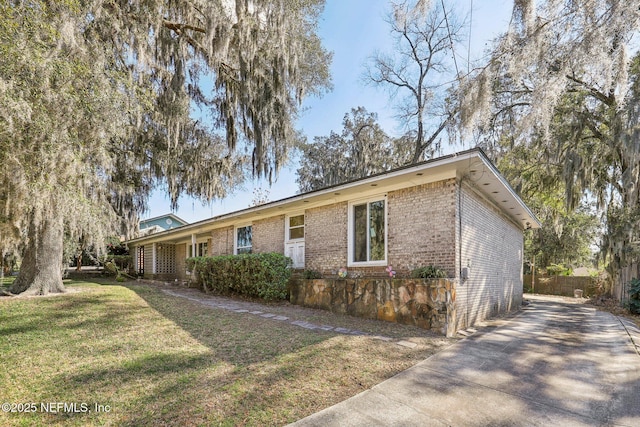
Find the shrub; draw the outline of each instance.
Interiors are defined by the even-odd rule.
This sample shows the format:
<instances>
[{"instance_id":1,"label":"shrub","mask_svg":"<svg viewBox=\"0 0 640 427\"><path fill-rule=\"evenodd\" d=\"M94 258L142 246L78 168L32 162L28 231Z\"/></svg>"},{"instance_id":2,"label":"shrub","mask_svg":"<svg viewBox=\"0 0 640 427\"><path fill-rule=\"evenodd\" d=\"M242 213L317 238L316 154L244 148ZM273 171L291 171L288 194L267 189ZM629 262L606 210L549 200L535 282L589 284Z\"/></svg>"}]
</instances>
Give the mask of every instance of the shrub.
<instances>
[{"instance_id":1,"label":"shrub","mask_svg":"<svg viewBox=\"0 0 640 427\"><path fill-rule=\"evenodd\" d=\"M206 292L211 292L221 294L228 294L233 293L270 300L287 299L287 286L291 273L290 267L291 259L281 254L275 253L261 253L259 254L247 254L188 258L187 267L191 272L196 285Z\"/></svg>"},{"instance_id":2,"label":"shrub","mask_svg":"<svg viewBox=\"0 0 640 427\"><path fill-rule=\"evenodd\" d=\"M426 279L433 278L447 278L447 273L446 271L435 266L429 265L429 266L417 268L411 271L411 278L422 278Z\"/></svg>"},{"instance_id":3,"label":"shrub","mask_svg":"<svg viewBox=\"0 0 640 427\"><path fill-rule=\"evenodd\" d=\"M101 257L100 261L104 266L105 270L109 273L114 268L107 264L112 264L117 269L121 271L128 271L132 268L133 264L133 255L105 255L107 256Z\"/></svg>"},{"instance_id":4,"label":"shrub","mask_svg":"<svg viewBox=\"0 0 640 427\"><path fill-rule=\"evenodd\" d=\"M108 275L115 275L118 282L122 282L126 281L125 274L126 276L126 271L130 268L130 264L127 261L128 256L123 256L119 259L115 259L107 260L104 264L104 273ZM120 267L124 264L126 268Z\"/></svg>"},{"instance_id":5,"label":"shrub","mask_svg":"<svg viewBox=\"0 0 640 427\"><path fill-rule=\"evenodd\" d=\"M573 273L572 269L561 264L552 264L548 266L547 267L547 274L551 276L553 275L560 276L569 276Z\"/></svg>"},{"instance_id":6,"label":"shrub","mask_svg":"<svg viewBox=\"0 0 640 427\"><path fill-rule=\"evenodd\" d=\"M322 277L321 273L314 270L304 270L303 274L303 278L306 279L321 279Z\"/></svg>"}]
</instances>

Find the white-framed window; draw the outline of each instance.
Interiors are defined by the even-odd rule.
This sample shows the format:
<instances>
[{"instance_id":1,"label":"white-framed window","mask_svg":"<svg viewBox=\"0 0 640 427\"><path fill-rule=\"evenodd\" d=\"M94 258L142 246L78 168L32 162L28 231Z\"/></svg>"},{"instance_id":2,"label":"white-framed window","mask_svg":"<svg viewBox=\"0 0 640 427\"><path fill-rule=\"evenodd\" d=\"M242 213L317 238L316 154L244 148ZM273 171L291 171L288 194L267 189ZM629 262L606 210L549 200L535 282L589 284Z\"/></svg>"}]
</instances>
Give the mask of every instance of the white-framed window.
<instances>
[{"instance_id":1,"label":"white-framed window","mask_svg":"<svg viewBox=\"0 0 640 427\"><path fill-rule=\"evenodd\" d=\"M235 227L235 254L252 253L252 225L245 225L247 226Z\"/></svg>"},{"instance_id":2,"label":"white-framed window","mask_svg":"<svg viewBox=\"0 0 640 427\"><path fill-rule=\"evenodd\" d=\"M348 241L348 266L379 266L387 264L387 201L385 195L364 200L354 201L349 203L349 209L348 230L349 234Z\"/></svg>"},{"instance_id":3,"label":"white-framed window","mask_svg":"<svg viewBox=\"0 0 640 427\"><path fill-rule=\"evenodd\" d=\"M208 242L199 242L201 243L197 243L197 248L198 256L205 257L203 256L208 256Z\"/></svg>"},{"instance_id":4,"label":"white-framed window","mask_svg":"<svg viewBox=\"0 0 640 427\"><path fill-rule=\"evenodd\" d=\"M286 217L285 238L285 242L292 242L297 241L304 240L305 234L305 218L304 213L289 215Z\"/></svg>"},{"instance_id":5,"label":"white-framed window","mask_svg":"<svg viewBox=\"0 0 640 427\"><path fill-rule=\"evenodd\" d=\"M204 257L209 255L208 248L208 241L203 241L201 242L197 242L196 245L195 252L196 252L194 256L193 252L193 247L191 244L187 244L188 252L188 258L193 256L198 257Z\"/></svg>"}]
</instances>

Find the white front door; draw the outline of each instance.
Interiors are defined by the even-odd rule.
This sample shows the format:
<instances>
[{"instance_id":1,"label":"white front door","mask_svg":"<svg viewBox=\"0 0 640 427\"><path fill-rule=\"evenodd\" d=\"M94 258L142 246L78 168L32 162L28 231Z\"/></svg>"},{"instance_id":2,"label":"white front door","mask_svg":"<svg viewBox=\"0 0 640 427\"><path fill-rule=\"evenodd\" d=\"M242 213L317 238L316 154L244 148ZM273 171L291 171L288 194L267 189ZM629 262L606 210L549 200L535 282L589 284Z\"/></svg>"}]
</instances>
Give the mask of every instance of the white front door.
<instances>
[{"instance_id":1,"label":"white front door","mask_svg":"<svg viewBox=\"0 0 640 427\"><path fill-rule=\"evenodd\" d=\"M285 219L286 223L285 230L285 255L289 257L293 260L293 268L299 269L304 268L305 262L305 244L304 240L305 232L305 217L303 212L302 214L288 215Z\"/></svg>"},{"instance_id":2,"label":"white front door","mask_svg":"<svg viewBox=\"0 0 640 427\"><path fill-rule=\"evenodd\" d=\"M299 242L287 243L285 245L285 254L293 260L293 268L304 268L305 260L305 245L304 241L297 241Z\"/></svg>"}]
</instances>

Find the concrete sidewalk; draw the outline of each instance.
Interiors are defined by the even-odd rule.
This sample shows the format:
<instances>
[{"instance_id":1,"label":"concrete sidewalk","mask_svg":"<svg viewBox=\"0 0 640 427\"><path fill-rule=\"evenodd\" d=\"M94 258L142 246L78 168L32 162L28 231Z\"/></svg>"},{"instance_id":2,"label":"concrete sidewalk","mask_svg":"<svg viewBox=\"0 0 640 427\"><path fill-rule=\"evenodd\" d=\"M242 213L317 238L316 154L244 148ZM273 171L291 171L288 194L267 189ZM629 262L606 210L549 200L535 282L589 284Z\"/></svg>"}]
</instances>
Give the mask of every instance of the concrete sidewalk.
<instances>
[{"instance_id":1,"label":"concrete sidewalk","mask_svg":"<svg viewBox=\"0 0 640 427\"><path fill-rule=\"evenodd\" d=\"M298 426L567 426L615 425L620 426L640 426L640 359L636 346L640 332L632 323L582 304L574 304L551 298L537 297L515 318L491 322L474 335L455 344L434 356L356 396L292 424Z\"/></svg>"}]
</instances>

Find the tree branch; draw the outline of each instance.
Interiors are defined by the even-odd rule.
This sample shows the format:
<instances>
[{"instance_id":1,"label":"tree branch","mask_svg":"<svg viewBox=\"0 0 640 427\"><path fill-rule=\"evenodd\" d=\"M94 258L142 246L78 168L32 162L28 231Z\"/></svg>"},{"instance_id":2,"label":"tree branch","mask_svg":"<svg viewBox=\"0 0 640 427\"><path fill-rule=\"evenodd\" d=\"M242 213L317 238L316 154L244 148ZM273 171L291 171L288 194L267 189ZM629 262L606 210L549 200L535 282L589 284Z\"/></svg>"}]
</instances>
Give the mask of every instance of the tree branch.
<instances>
[{"instance_id":1,"label":"tree branch","mask_svg":"<svg viewBox=\"0 0 640 427\"><path fill-rule=\"evenodd\" d=\"M438 136L444 129L453 116L453 113L450 113L445 120L444 119L435 132L423 143L417 146L412 161L412 165L418 162L423 152L431 145L432 145L435 140Z\"/></svg>"},{"instance_id":2,"label":"tree branch","mask_svg":"<svg viewBox=\"0 0 640 427\"><path fill-rule=\"evenodd\" d=\"M615 103L615 97L613 94L607 95L604 94L595 88L591 87L585 82L573 76L567 74L565 77L571 81L580 85L589 91L589 93L597 99L609 106L613 106Z\"/></svg>"},{"instance_id":3,"label":"tree branch","mask_svg":"<svg viewBox=\"0 0 640 427\"><path fill-rule=\"evenodd\" d=\"M172 30L179 35L183 34L184 30L188 30L197 32L205 34L206 30L202 28L198 27L192 25L179 23L167 20L168 19L163 19L163 26L168 29Z\"/></svg>"}]
</instances>

